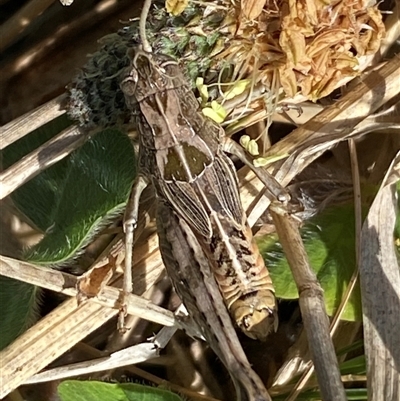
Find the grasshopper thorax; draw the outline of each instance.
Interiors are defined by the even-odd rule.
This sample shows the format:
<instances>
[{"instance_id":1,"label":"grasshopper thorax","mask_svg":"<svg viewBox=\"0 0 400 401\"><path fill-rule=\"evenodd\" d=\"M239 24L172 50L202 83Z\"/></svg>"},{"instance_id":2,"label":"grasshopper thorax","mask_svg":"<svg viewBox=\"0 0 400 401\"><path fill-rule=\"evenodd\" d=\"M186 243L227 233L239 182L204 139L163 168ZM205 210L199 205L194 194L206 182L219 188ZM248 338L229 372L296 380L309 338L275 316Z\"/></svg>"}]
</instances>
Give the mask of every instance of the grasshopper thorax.
<instances>
[{"instance_id":1,"label":"grasshopper thorax","mask_svg":"<svg viewBox=\"0 0 400 401\"><path fill-rule=\"evenodd\" d=\"M127 68L123 74L120 86L126 97L133 96L139 103L148 97L164 91L174 89L181 83L185 81L178 65L173 59L167 56L148 53L139 48L131 50L131 57L132 61L131 66Z\"/></svg>"}]
</instances>

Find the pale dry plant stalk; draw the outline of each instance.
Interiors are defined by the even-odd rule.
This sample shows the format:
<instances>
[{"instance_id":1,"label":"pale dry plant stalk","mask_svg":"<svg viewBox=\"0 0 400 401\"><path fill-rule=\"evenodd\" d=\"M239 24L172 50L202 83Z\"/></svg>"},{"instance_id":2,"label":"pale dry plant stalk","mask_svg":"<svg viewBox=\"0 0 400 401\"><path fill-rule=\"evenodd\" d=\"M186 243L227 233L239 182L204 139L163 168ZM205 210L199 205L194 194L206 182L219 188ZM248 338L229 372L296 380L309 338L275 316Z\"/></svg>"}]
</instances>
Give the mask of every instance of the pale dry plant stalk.
<instances>
[{"instance_id":1,"label":"pale dry plant stalk","mask_svg":"<svg viewBox=\"0 0 400 401\"><path fill-rule=\"evenodd\" d=\"M319 114L272 147L267 154L273 155L278 154L290 155L285 161L277 163L270 169L274 169L276 178L285 186L307 166L313 162L317 157L340 142L352 138L362 132L363 120L383 105L399 96L398 79L400 72L400 61L394 58L379 69L370 73L356 88L334 104L326 108ZM102 307L98 311L98 321L91 327L87 327L85 320L86 314L80 310L86 308L94 302L91 302L77 307L72 300L62 306L68 309L58 320L49 324L57 331L56 325L61 321L68 325L66 318L71 314L71 310L78 314L73 317L76 332L80 332L80 336L73 336L63 349L67 350L82 338L116 314L118 310ZM250 223L254 223L268 206L268 202L263 201L254 204L263 188L252 172L245 168L238 174L242 184L242 199L245 209L252 208L249 218ZM30 178L53 163L43 166L35 164L36 157L34 152L28 159L31 171L29 177L17 180L17 184L11 186L5 193L9 193ZM48 364L56 355L46 358L27 374L19 376L15 381L11 382L5 391L11 391L24 382L24 380ZM149 252L140 263L152 266L157 270L154 280L162 269L156 245L153 253ZM395 373L392 377L387 370L386 378L381 385L383 389L391 385L389 377L397 378ZM31 124L39 126L42 120L38 121L36 114L28 113ZM55 162L60 159L59 152L49 154L49 159ZM312 93L309 89L314 85L304 81L303 87L308 95ZM395 337L387 339L395 349L396 343ZM11 177L16 170L11 167L7 174ZM378 38L371 33L369 40L373 42ZM114 302L111 297L104 302L110 305ZM362 41L358 46L367 48L366 42ZM368 352L374 352L372 347L367 343ZM369 376L370 385L374 385L374 378ZM61 157L65 157L73 148L68 149ZM21 344L17 343L13 347L20 349ZM374 310L374 305L368 305L369 310ZM288 82L294 77L288 73ZM265 118L266 114L261 113L260 119ZM375 15L370 16L377 24ZM287 87L293 87L293 83L288 83ZM14 137L10 142L19 139ZM77 147L82 142L76 142ZM36 330L34 325L31 332ZM381 344L380 349L385 346ZM151 285L150 281L146 286ZM49 119L53 118L52 114ZM46 145L43 150L47 149Z\"/></svg>"}]
</instances>

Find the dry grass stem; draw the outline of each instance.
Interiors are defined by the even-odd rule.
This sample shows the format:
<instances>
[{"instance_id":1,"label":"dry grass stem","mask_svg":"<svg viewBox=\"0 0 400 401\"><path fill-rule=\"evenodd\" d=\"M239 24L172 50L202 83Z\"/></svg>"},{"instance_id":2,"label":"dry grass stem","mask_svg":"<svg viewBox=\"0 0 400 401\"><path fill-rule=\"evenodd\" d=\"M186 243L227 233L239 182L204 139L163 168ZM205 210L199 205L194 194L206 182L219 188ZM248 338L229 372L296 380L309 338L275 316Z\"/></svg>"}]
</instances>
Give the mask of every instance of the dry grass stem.
<instances>
[{"instance_id":1,"label":"dry grass stem","mask_svg":"<svg viewBox=\"0 0 400 401\"><path fill-rule=\"evenodd\" d=\"M71 377L94 373L122 367L143 362L158 357L158 350L153 343L149 342L133 346L114 353L107 357L103 357L95 359L51 369L40 373L27 380L24 384L38 383L63 379Z\"/></svg>"},{"instance_id":2,"label":"dry grass stem","mask_svg":"<svg viewBox=\"0 0 400 401\"><path fill-rule=\"evenodd\" d=\"M329 331L329 320L326 312L323 291L319 283L315 274L311 268L309 262L299 230L298 224L293 218L288 215L278 213L271 211L279 238L290 266L298 291L300 308L305 329L307 334L308 342L316 372L322 399L327 400L346 400L346 394L342 383L335 351Z\"/></svg>"},{"instance_id":3,"label":"dry grass stem","mask_svg":"<svg viewBox=\"0 0 400 401\"><path fill-rule=\"evenodd\" d=\"M16 163L0 174L1 189L0 192L0 199L3 199L10 194L16 189L49 167L53 165L67 156L74 150L79 147L90 137L86 131L76 126L71 126L29 154L24 157Z\"/></svg>"},{"instance_id":4,"label":"dry grass stem","mask_svg":"<svg viewBox=\"0 0 400 401\"><path fill-rule=\"evenodd\" d=\"M19 337L9 346L0 353L2 364L1 377L2 387L0 391L0 397L4 397L23 383L30 377L45 367L106 322L118 314L118 310L104 307L93 302L88 302L78 305L75 299L70 299L55 309L41 320L34 326Z\"/></svg>"},{"instance_id":5,"label":"dry grass stem","mask_svg":"<svg viewBox=\"0 0 400 401\"><path fill-rule=\"evenodd\" d=\"M355 235L356 241L356 260L359 261L360 239L362 218L361 211L361 204L360 181L357 158L356 147L353 139L349 139L349 146L352 169L353 179L354 197L356 221L356 231ZM332 338L339 326L341 316L346 306L358 280L358 269L357 267L351 278L344 294L334 316L330 324L330 335ZM289 401L295 400L312 376L315 370L313 364L309 364L302 374L301 378L297 382L291 392L291 396L286 400Z\"/></svg>"},{"instance_id":6,"label":"dry grass stem","mask_svg":"<svg viewBox=\"0 0 400 401\"><path fill-rule=\"evenodd\" d=\"M287 185L294 177L321 154L339 142L348 139L357 125L369 115L374 113L377 109L395 97L399 95L398 79L400 72L400 59L395 57L380 68L370 73L350 92L293 132L280 141L267 152L267 157L276 154L287 154L291 155L280 167L276 177L283 185Z\"/></svg>"},{"instance_id":7,"label":"dry grass stem","mask_svg":"<svg viewBox=\"0 0 400 401\"><path fill-rule=\"evenodd\" d=\"M51 369L45 371L37 374L25 382L24 384L44 382L63 379L71 377L114 369L147 361L159 357L159 350L164 348L168 343L177 330L177 327L163 327L156 336L146 342L122 349L107 356L95 359Z\"/></svg>"},{"instance_id":8,"label":"dry grass stem","mask_svg":"<svg viewBox=\"0 0 400 401\"><path fill-rule=\"evenodd\" d=\"M79 292L77 289L77 285L79 278L70 274L51 269L47 269L0 255L0 274L12 278L70 296L77 296ZM172 326L176 323L172 312L158 306L143 298L133 294L129 294L126 299L127 307L127 313L138 316L144 319L168 326ZM89 299L89 302L94 302L107 307L116 309L120 309L120 290L110 286L105 286L97 296Z\"/></svg>"},{"instance_id":9,"label":"dry grass stem","mask_svg":"<svg viewBox=\"0 0 400 401\"><path fill-rule=\"evenodd\" d=\"M183 394L191 400L200 401L221 401L214 398L200 394L160 378L148 372L137 367L132 365L125 367L125 370L143 379L153 383L156 385L169 389L179 394ZM98 350L84 343L77 344L77 348L81 351L85 352L88 356L95 357L100 357L105 356L106 353Z\"/></svg>"},{"instance_id":10,"label":"dry grass stem","mask_svg":"<svg viewBox=\"0 0 400 401\"><path fill-rule=\"evenodd\" d=\"M44 318L1 352L2 368L0 381L7 384L2 390L1 397L23 384L27 379L41 370L103 324L118 314L118 310L99 304L104 302L109 305L111 301L103 293L97 298L98 304L94 300L78 305L76 298L69 299L49 315ZM147 242L140 243L134 250L135 263L133 269L134 293L141 294L150 288L163 272L164 268L158 248L157 235L152 235ZM26 263L1 256L2 260L11 261L15 266L15 272L11 273L12 277L26 276L27 282L37 282L37 267L27 264L22 273L17 265ZM64 276L45 277L52 289L56 290L64 285ZM67 275L68 280L72 278L71 286L67 286L65 290L75 293L74 284L78 278ZM174 318L172 312L166 311L167 323L174 324ZM118 301L119 290L115 288L109 287L115 300ZM110 252L111 255L119 250L121 244L117 243ZM0 268L6 270L12 267L1 263ZM140 298L140 304L149 304L147 300ZM57 347L57 341L60 337L62 341L60 348ZM92 316L92 321L87 321L86 316ZM112 284L119 287L121 281ZM128 313L132 308L128 305ZM48 271L52 273L60 273L55 271ZM52 344L46 348L46 343ZM38 282L44 284L43 279ZM54 320L53 315L59 317ZM172 321L167 317L171 315ZM46 330L46 336L42 335ZM42 268L39 273L43 274Z\"/></svg>"},{"instance_id":11,"label":"dry grass stem","mask_svg":"<svg viewBox=\"0 0 400 401\"><path fill-rule=\"evenodd\" d=\"M395 194L396 183L399 179L400 153L398 153L389 170L387 176L372 205L362 228L361 239L360 278L361 283L365 345L365 350L367 362L367 383L370 401L398 399L400 378L400 319L400 274L396 252L393 240L393 235L396 218L397 202Z\"/></svg>"},{"instance_id":12,"label":"dry grass stem","mask_svg":"<svg viewBox=\"0 0 400 401\"><path fill-rule=\"evenodd\" d=\"M66 99L66 95L64 94L57 97L20 117L1 127L0 132L1 139L0 146L0 150L5 148L16 141L38 128L53 120L61 115L65 113L65 111L62 107L62 102Z\"/></svg>"}]
</instances>

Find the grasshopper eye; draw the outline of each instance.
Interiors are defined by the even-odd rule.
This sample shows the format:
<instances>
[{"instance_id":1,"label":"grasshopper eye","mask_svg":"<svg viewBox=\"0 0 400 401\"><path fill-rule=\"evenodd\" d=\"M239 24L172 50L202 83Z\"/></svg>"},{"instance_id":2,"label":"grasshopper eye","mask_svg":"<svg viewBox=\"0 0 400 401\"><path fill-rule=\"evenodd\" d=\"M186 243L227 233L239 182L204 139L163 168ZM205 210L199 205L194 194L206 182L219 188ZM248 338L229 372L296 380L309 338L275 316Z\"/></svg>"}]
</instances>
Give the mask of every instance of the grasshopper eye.
<instances>
[{"instance_id":1,"label":"grasshopper eye","mask_svg":"<svg viewBox=\"0 0 400 401\"><path fill-rule=\"evenodd\" d=\"M121 82L120 87L124 94L128 96L132 96L135 94L137 86L138 80L138 74L136 69L131 69L124 79Z\"/></svg>"}]
</instances>

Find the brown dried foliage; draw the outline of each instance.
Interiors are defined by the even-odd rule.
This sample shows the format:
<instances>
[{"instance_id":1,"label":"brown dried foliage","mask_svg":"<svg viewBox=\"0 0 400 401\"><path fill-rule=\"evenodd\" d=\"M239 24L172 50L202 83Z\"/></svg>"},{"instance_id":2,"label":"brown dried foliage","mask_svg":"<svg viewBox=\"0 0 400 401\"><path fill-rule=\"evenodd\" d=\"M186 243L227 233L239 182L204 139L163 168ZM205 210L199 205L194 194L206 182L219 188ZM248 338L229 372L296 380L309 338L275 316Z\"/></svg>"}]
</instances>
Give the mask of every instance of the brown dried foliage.
<instances>
[{"instance_id":1,"label":"brown dried foliage","mask_svg":"<svg viewBox=\"0 0 400 401\"><path fill-rule=\"evenodd\" d=\"M369 6L363 1L344 0L325 2L314 0L286 0L280 1L268 0L267 2L245 1L241 3L240 20L233 39L228 42L226 50L218 55L219 59L231 59L236 64L237 76L242 77L255 72L256 81L272 84L275 74L279 74L280 84L288 98L292 98L300 94L306 99L315 101L330 94L334 90L342 85L345 80L360 74L360 62L363 57L377 52L385 33L381 14L376 6ZM263 11L259 12L260 5L264 5ZM238 12L231 8L233 14Z\"/></svg>"}]
</instances>

